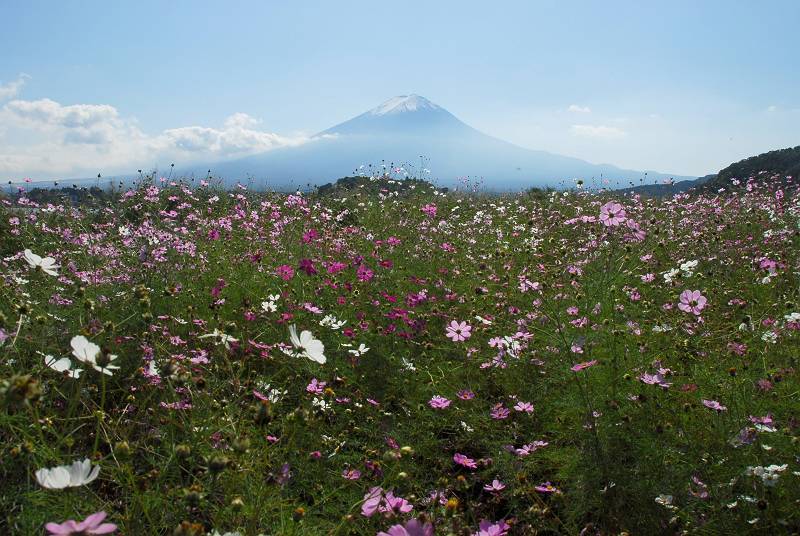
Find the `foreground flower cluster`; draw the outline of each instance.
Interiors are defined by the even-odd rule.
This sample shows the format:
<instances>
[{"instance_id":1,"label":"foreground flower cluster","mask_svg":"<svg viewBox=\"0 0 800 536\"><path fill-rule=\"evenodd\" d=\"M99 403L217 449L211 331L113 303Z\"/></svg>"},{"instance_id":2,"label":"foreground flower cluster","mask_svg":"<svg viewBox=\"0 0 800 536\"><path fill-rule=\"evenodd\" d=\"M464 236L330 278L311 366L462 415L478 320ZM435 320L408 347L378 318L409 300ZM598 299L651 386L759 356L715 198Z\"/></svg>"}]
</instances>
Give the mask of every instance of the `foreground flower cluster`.
<instances>
[{"instance_id":1,"label":"foreground flower cluster","mask_svg":"<svg viewBox=\"0 0 800 536\"><path fill-rule=\"evenodd\" d=\"M161 179L120 194L113 204L38 205L25 196L0 200L0 513L0 533L28 534L359 534L400 536L537 534L784 533L800 530L799 433L797 364L800 329L800 195L753 179L713 196L681 196L661 201L578 191L479 197L418 186L399 191L354 192L342 197L258 193Z\"/></svg>"}]
</instances>

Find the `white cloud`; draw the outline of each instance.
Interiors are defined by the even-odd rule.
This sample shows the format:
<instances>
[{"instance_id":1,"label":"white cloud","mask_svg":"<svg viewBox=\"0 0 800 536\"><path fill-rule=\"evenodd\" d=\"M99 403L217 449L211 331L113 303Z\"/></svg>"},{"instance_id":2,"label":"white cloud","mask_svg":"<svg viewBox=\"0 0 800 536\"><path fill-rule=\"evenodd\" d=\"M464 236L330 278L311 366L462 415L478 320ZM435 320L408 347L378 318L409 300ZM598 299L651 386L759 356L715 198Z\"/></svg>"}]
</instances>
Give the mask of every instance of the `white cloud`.
<instances>
[{"instance_id":1,"label":"white cloud","mask_svg":"<svg viewBox=\"0 0 800 536\"><path fill-rule=\"evenodd\" d=\"M573 135L583 137L604 140L616 140L621 139L627 136L627 133L619 128L601 125L572 125L570 129Z\"/></svg>"},{"instance_id":2,"label":"white cloud","mask_svg":"<svg viewBox=\"0 0 800 536\"><path fill-rule=\"evenodd\" d=\"M771 105L766 108L766 112L771 113L773 113L777 111L778 109L779 108L775 105Z\"/></svg>"},{"instance_id":3,"label":"white cloud","mask_svg":"<svg viewBox=\"0 0 800 536\"><path fill-rule=\"evenodd\" d=\"M16 97L30 76L24 73L18 75L16 80L4 84L0 84L0 101L1 101Z\"/></svg>"},{"instance_id":4,"label":"white cloud","mask_svg":"<svg viewBox=\"0 0 800 536\"><path fill-rule=\"evenodd\" d=\"M63 105L50 99L31 100L12 100L0 108L0 122L5 128L0 133L0 173L3 179L18 179L23 174L37 177L72 176L100 171L110 173L128 169L146 168L157 163L177 161L189 164L199 161L222 160L258 153L284 146L300 145L310 139L303 136L283 136L258 129L259 121L244 113L236 113L228 117L220 128L201 126L190 126L168 129L154 135L143 132L133 119L123 118L115 107L107 104L87 104Z\"/></svg>"},{"instance_id":5,"label":"white cloud","mask_svg":"<svg viewBox=\"0 0 800 536\"><path fill-rule=\"evenodd\" d=\"M568 112L579 113L591 113L591 109L587 106L582 106L575 104L571 104L567 109Z\"/></svg>"}]
</instances>

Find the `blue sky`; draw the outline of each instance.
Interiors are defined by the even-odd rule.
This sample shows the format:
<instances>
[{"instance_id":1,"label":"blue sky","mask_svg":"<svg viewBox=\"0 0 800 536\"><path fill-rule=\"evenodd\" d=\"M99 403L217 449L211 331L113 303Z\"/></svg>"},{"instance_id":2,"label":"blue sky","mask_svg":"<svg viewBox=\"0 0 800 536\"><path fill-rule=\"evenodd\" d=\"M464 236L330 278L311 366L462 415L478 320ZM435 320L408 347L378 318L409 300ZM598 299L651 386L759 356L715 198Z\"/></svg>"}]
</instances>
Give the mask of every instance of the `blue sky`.
<instances>
[{"instance_id":1,"label":"blue sky","mask_svg":"<svg viewBox=\"0 0 800 536\"><path fill-rule=\"evenodd\" d=\"M166 159L221 158L304 141L308 136L369 109L394 95L417 92L482 131L523 146L628 167L695 176L713 172L735 160L768 150L800 144L800 44L796 37L800 3L794 0L762 2L707 1L501 2L316 2L90 1L73 2L3 2L0 6L0 178L40 177L147 168Z\"/></svg>"}]
</instances>

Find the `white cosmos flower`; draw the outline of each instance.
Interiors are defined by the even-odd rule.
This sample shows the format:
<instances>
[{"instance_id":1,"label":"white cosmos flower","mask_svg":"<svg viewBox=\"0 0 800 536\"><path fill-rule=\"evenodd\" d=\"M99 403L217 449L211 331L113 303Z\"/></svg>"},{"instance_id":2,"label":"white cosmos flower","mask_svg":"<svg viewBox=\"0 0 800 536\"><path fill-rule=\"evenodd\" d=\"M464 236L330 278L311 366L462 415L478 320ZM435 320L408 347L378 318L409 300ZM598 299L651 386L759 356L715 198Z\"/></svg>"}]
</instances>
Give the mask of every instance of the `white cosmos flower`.
<instances>
[{"instance_id":1,"label":"white cosmos flower","mask_svg":"<svg viewBox=\"0 0 800 536\"><path fill-rule=\"evenodd\" d=\"M36 470L35 475L38 483L43 487L49 489L63 489L67 487L75 487L85 485L90 483L97 478L101 468L97 466L92 467L91 460L87 458L82 461L76 461L70 466L60 466Z\"/></svg>"},{"instance_id":2,"label":"white cosmos flower","mask_svg":"<svg viewBox=\"0 0 800 536\"><path fill-rule=\"evenodd\" d=\"M58 272L56 270L60 267L56 263L55 259L51 257L42 258L41 256L35 254L29 249L24 249L24 259L28 262L31 267L39 268L46 273L53 276L58 276Z\"/></svg>"},{"instance_id":3,"label":"white cosmos flower","mask_svg":"<svg viewBox=\"0 0 800 536\"><path fill-rule=\"evenodd\" d=\"M44 360L45 364L52 369L60 373L67 372L69 377L75 379L79 378L84 369L73 368L72 362L69 358L65 357L58 359L50 355L45 355Z\"/></svg>"},{"instance_id":4,"label":"white cosmos flower","mask_svg":"<svg viewBox=\"0 0 800 536\"><path fill-rule=\"evenodd\" d=\"M295 325L290 325L289 330L291 343L298 351L297 356L302 357L306 357L311 360L321 364L326 363L326 358L324 354L324 346L322 342L314 337L312 333L306 330L302 331L298 338L297 330Z\"/></svg>"},{"instance_id":5,"label":"white cosmos flower","mask_svg":"<svg viewBox=\"0 0 800 536\"><path fill-rule=\"evenodd\" d=\"M222 332L215 328L213 332L199 336L200 339L213 337L217 339L217 344L222 343L227 348L225 349L230 349L230 344L238 342L239 340Z\"/></svg>"},{"instance_id":6,"label":"white cosmos flower","mask_svg":"<svg viewBox=\"0 0 800 536\"><path fill-rule=\"evenodd\" d=\"M367 353L370 349L371 348L366 347L362 342L359 347L360 348L348 350L349 353L357 357L359 357Z\"/></svg>"},{"instance_id":7,"label":"white cosmos flower","mask_svg":"<svg viewBox=\"0 0 800 536\"><path fill-rule=\"evenodd\" d=\"M113 376L113 370L118 370L120 367L111 363L119 356L112 354L108 354L104 356L103 364L98 363L98 358L101 357L101 349L98 345L93 343L84 336L80 335L72 338L70 343L73 350L73 355L80 361L91 366L97 371L110 376Z\"/></svg>"},{"instance_id":8,"label":"white cosmos flower","mask_svg":"<svg viewBox=\"0 0 800 536\"><path fill-rule=\"evenodd\" d=\"M476 314L475 319L485 325L492 325L492 323L491 321L487 319L482 317L482 316L477 315Z\"/></svg>"},{"instance_id":9,"label":"white cosmos flower","mask_svg":"<svg viewBox=\"0 0 800 536\"><path fill-rule=\"evenodd\" d=\"M266 312L276 312L277 310L277 306L275 302L273 301L263 301L261 304L262 309Z\"/></svg>"},{"instance_id":10,"label":"white cosmos flower","mask_svg":"<svg viewBox=\"0 0 800 536\"><path fill-rule=\"evenodd\" d=\"M319 323L320 326L326 326L333 330L338 330L346 324L347 320L338 320L335 316L331 315L326 315Z\"/></svg>"}]
</instances>

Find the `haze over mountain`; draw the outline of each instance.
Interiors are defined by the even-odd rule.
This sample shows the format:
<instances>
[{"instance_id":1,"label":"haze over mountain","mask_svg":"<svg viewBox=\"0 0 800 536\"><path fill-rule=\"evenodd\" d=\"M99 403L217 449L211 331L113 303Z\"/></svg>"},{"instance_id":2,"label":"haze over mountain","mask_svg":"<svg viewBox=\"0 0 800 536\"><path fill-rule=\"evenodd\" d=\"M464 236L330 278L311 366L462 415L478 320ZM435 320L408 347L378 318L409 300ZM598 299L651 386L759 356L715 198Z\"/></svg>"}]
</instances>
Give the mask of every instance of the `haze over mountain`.
<instances>
[{"instance_id":1,"label":"haze over mountain","mask_svg":"<svg viewBox=\"0 0 800 536\"><path fill-rule=\"evenodd\" d=\"M377 107L349 120L324 130L302 145L276 149L264 153L201 167L196 165L191 171L203 174L208 170L227 181L243 181L251 177L259 185L264 183L273 188L323 184L344 176L366 172L370 164L404 166L410 174L433 180L439 185L450 186L458 184L462 178L481 179L487 190L513 190L531 187L573 187L575 179L582 179L588 184L616 188L639 184L646 171L622 169L609 164L595 164L576 158L523 148L480 132L461 121L445 109L421 96L412 94L393 97ZM647 170L648 181L672 178L679 180L695 177L683 177Z\"/></svg>"}]
</instances>

